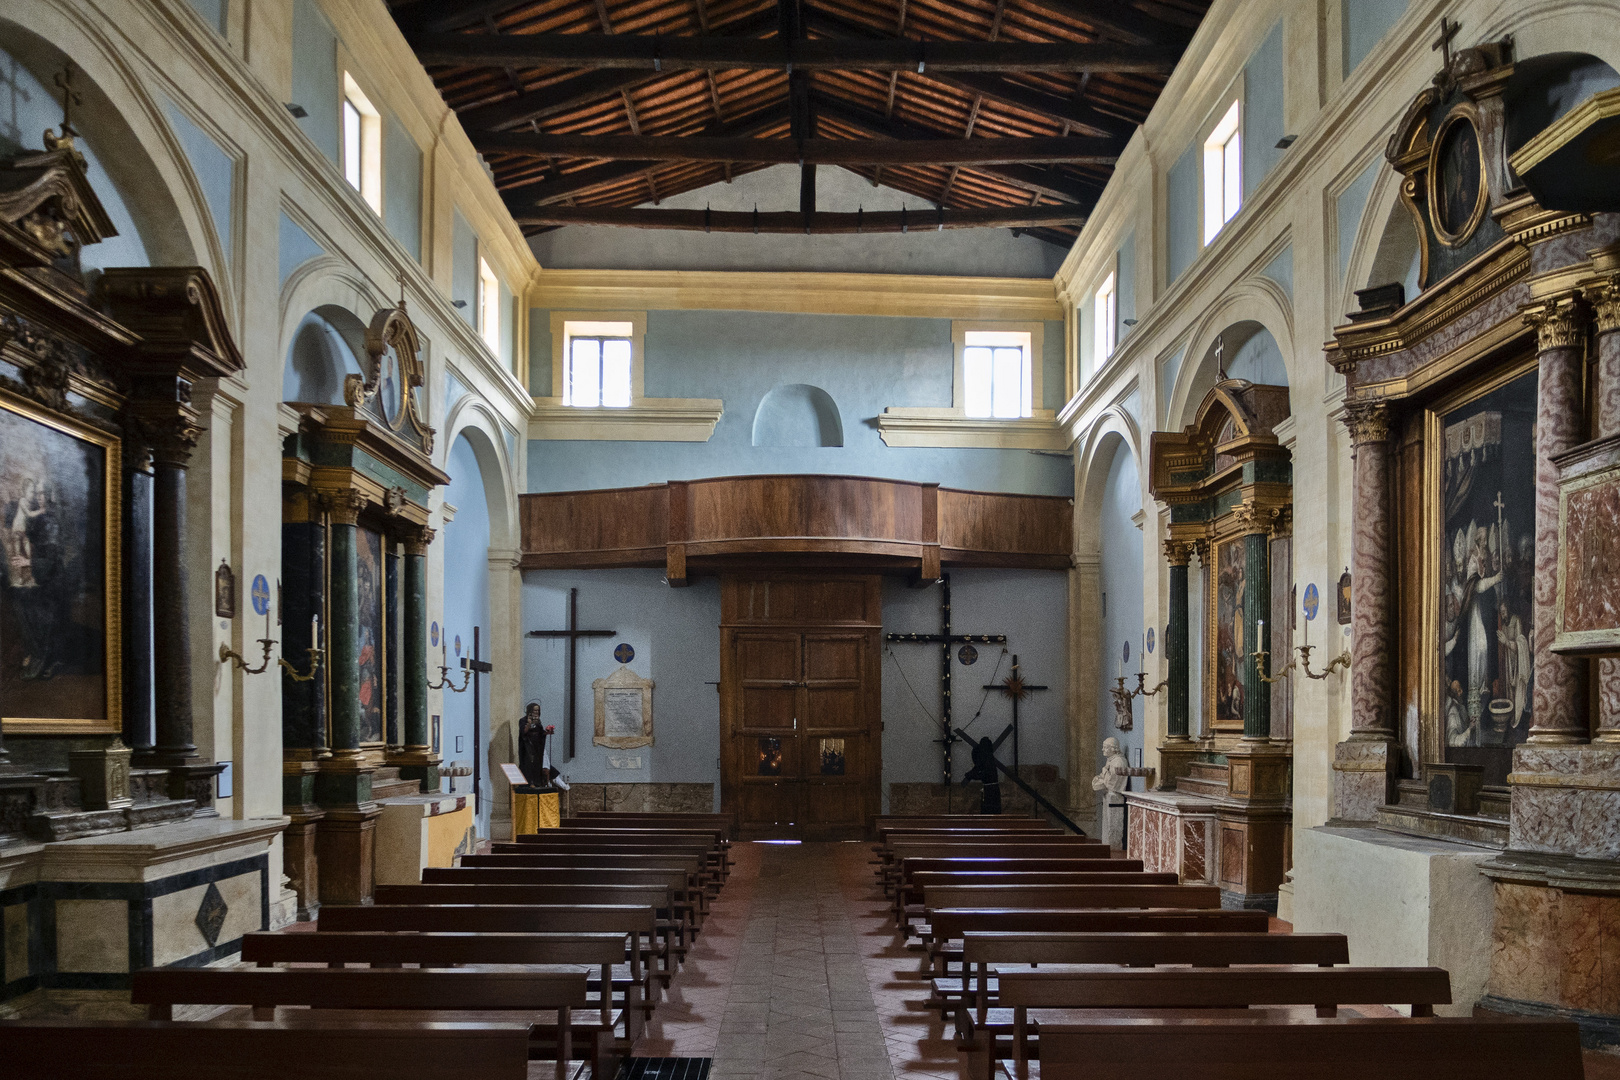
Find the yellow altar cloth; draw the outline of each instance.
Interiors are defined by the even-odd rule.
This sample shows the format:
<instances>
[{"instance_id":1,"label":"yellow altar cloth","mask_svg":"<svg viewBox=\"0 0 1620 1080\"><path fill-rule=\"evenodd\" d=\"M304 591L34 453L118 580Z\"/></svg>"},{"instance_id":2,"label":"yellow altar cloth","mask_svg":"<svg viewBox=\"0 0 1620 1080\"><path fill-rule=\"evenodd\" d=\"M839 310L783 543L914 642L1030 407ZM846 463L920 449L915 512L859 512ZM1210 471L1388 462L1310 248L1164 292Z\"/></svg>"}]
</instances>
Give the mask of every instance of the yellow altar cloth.
<instances>
[{"instance_id":1,"label":"yellow altar cloth","mask_svg":"<svg viewBox=\"0 0 1620 1080\"><path fill-rule=\"evenodd\" d=\"M558 792L534 793L523 793L513 789L512 796L512 816L514 836L537 832L539 829L560 828L560 797Z\"/></svg>"}]
</instances>

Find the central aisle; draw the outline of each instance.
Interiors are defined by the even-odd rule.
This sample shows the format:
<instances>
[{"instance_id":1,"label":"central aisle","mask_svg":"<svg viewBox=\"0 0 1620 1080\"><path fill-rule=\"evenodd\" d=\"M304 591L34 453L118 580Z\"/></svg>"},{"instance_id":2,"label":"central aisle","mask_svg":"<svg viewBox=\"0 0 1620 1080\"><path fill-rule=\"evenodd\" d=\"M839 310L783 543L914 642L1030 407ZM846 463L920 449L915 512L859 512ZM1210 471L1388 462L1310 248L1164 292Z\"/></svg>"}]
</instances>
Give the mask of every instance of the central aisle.
<instances>
[{"instance_id":1,"label":"central aisle","mask_svg":"<svg viewBox=\"0 0 1620 1080\"><path fill-rule=\"evenodd\" d=\"M903 1080L958 1077L955 1048L938 1016L919 1009L926 990L917 954L906 952L894 932L890 911L872 873L868 842L811 844L736 843L732 849L737 864L685 965L635 1049L637 1056L712 1056L712 1080L783 1080L800 1077L828 1080Z\"/></svg>"}]
</instances>

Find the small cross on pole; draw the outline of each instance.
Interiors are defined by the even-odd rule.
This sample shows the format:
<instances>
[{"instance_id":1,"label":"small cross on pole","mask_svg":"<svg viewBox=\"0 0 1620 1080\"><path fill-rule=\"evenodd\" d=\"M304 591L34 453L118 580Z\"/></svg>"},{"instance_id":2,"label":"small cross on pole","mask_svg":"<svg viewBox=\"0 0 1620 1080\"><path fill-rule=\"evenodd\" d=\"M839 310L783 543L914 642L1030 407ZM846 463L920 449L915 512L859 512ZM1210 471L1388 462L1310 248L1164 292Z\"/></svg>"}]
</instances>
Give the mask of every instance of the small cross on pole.
<instances>
[{"instance_id":1,"label":"small cross on pole","mask_svg":"<svg viewBox=\"0 0 1620 1080\"><path fill-rule=\"evenodd\" d=\"M406 274L402 269L396 276L396 281L399 287L400 293L400 297L398 305L399 310L404 311L406 307Z\"/></svg>"},{"instance_id":2,"label":"small cross on pole","mask_svg":"<svg viewBox=\"0 0 1620 1080\"><path fill-rule=\"evenodd\" d=\"M998 691L1010 698L1012 703L1012 719L1011 728L1013 749L1012 753L1014 774L1018 776L1019 760L1019 703L1028 692L1049 690L1048 686L1028 684L1023 680L1017 654L1012 657L1012 672L1003 682L985 685L982 689Z\"/></svg>"},{"instance_id":3,"label":"small cross on pole","mask_svg":"<svg viewBox=\"0 0 1620 1080\"><path fill-rule=\"evenodd\" d=\"M530 631L527 636L538 638L565 638L567 642L566 674L567 752L571 760L576 754L576 651L578 638L615 636L617 630L582 630L577 627L577 588L570 588L568 597L566 615L566 628L561 630L542 630Z\"/></svg>"},{"instance_id":4,"label":"small cross on pole","mask_svg":"<svg viewBox=\"0 0 1620 1080\"><path fill-rule=\"evenodd\" d=\"M63 116L61 124L62 135L67 138L72 138L78 134L70 125L71 106L82 105L82 95L71 86L75 69L70 60L61 72L57 73L54 78L54 84L62 91L63 105Z\"/></svg>"},{"instance_id":5,"label":"small cross on pole","mask_svg":"<svg viewBox=\"0 0 1620 1080\"><path fill-rule=\"evenodd\" d=\"M1451 64L1451 57L1450 46L1452 40L1460 30L1460 24L1451 21L1443 16L1441 21L1439 36L1431 45L1431 51L1441 51L1443 60L1443 71L1449 71Z\"/></svg>"}]
</instances>

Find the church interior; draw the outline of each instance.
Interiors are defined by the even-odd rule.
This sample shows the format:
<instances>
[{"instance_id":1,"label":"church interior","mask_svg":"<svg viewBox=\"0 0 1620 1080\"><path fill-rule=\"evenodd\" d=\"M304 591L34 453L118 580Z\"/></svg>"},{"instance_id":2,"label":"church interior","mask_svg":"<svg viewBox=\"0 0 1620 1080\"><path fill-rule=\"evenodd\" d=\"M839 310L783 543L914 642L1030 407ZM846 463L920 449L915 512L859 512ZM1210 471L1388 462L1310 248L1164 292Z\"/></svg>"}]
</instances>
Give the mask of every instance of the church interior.
<instances>
[{"instance_id":1,"label":"church interior","mask_svg":"<svg viewBox=\"0 0 1620 1080\"><path fill-rule=\"evenodd\" d=\"M1620 1077L1620 2L1529 0L0 0L0 1072L15 1077L666 1080L1075 1080L1097 1068L1147 1066L1187 1077Z\"/></svg>"}]
</instances>

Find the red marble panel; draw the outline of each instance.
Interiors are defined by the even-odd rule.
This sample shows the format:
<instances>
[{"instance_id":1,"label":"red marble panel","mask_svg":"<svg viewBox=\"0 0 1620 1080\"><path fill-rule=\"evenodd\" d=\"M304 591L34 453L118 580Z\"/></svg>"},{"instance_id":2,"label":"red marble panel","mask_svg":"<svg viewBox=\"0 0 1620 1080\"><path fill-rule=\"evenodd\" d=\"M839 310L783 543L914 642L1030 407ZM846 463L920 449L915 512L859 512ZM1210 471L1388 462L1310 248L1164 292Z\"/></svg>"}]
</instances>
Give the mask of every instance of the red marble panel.
<instances>
[{"instance_id":1,"label":"red marble panel","mask_svg":"<svg viewBox=\"0 0 1620 1080\"><path fill-rule=\"evenodd\" d=\"M1558 1000L1560 990L1558 972L1561 951L1556 942L1553 911L1555 892L1549 889L1498 882L1495 887L1495 914L1489 991L1497 996L1550 1003Z\"/></svg>"},{"instance_id":2,"label":"red marble panel","mask_svg":"<svg viewBox=\"0 0 1620 1080\"><path fill-rule=\"evenodd\" d=\"M1613 587L1614 574L1620 569L1620 480L1613 480L1570 493L1567 498L1565 536L1567 547L1563 617L1565 631L1582 631L1610 629L1620 625L1620 596Z\"/></svg>"},{"instance_id":3,"label":"red marble panel","mask_svg":"<svg viewBox=\"0 0 1620 1080\"><path fill-rule=\"evenodd\" d=\"M1207 880L1206 847L1203 822L1190 820L1182 822L1183 854L1182 879L1189 882L1201 882Z\"/></svg>"}]
</instances>

